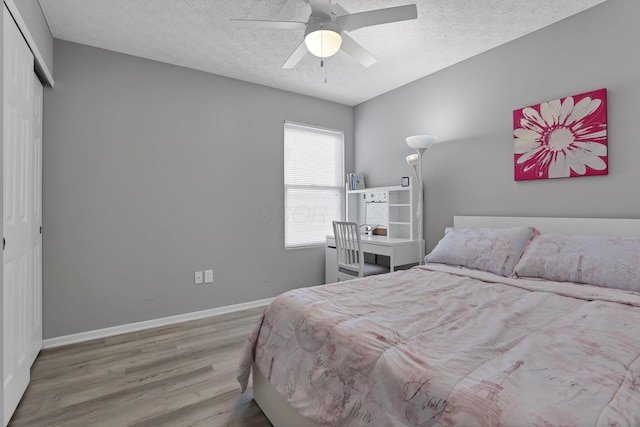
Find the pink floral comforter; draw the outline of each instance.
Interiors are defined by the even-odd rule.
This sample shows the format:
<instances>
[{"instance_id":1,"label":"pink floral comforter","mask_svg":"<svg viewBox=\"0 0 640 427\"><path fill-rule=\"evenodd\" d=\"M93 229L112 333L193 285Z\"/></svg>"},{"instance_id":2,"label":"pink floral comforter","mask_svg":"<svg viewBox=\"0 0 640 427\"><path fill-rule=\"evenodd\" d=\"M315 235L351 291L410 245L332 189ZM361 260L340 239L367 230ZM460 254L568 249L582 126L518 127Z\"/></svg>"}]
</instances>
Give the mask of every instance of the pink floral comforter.
<instances>
[{"instance_id":1,"label":"pink floral comforter","mask_svg":"<svg viewBox=\"0 0 640 427\"><path fill-rule=\"evenodd\" d=\"M427 266L401 272L335 284L290 291L278 297L268 308L248 340L237 374L244 391L253 360L279 393L304 416L321 425L340 426L640 426L640 294L583 285L505 278L486 273L441 266Z\"/></svg>"}]
</instances>

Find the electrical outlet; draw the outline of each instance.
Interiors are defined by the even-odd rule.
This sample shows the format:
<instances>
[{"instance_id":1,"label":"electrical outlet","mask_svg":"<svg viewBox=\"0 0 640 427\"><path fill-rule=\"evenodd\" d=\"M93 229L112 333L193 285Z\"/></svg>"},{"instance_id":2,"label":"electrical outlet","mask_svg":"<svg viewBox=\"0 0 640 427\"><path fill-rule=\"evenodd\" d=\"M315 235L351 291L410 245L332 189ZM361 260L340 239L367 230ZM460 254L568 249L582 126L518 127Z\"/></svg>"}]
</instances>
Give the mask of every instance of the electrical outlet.
<instances>
[{"instance_id":1,"label":"electrical outlet","mask_svg":"<svg viewBox=\"0 0 640 427\"><path fill-rule=\"evenodd\" d=\"M207 283L213 283L213 270L205 270L204 274L204 282Z\"/></svg>"},{"instance_id":2,"label":"electrical outlet","mask_svg":"<svg viewBox=\"0 0 640 427\"><path fill-rule=\"evenodd\" d=\"M197 284L202 284L203 282L203 272L201 271L196 271L194 277L194 283Z\"/></svg>"}]
</instances>

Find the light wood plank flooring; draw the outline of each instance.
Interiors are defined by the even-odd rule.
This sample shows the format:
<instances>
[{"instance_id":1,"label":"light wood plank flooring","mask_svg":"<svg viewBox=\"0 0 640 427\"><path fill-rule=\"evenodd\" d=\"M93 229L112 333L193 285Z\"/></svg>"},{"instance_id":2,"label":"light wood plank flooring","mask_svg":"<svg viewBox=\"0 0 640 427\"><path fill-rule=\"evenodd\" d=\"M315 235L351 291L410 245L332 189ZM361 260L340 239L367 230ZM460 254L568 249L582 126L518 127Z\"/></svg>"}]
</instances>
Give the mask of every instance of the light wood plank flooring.
<instances>
[{"instance_id":1,"label":"light wood plank flooring","mask_svg":"<svg viewBox=\"0 0 640 427\"><path fill-rule=\"evenodd\" d=\"M68 426L106 426L110 427L131 426L208 426L267 426L271 425L252 399L250 388L243 396L235 377L241 350L247 337L262 313L263 307L229 314L131 333L53 349L43 350L32 367L31 382L9 425L13 427Z\"/></svg>"}]
</instances>

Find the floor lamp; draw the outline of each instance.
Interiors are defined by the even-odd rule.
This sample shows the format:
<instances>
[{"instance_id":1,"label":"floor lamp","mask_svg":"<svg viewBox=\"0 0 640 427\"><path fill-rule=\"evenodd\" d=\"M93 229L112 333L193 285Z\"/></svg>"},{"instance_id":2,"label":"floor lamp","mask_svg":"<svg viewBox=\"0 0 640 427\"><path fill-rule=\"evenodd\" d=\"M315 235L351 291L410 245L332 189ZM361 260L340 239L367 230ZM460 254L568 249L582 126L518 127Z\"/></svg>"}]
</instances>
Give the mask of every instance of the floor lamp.
<instances>
[{"instance_id":1,"label":"floor lamp","mask_svg":"<svg viewBox=\"0 0 640 427\"><path fill-rule=\"evenodd\" d=\"M419 264L422 265L424 261L424 252L425 248L423 232L423 199L424 195L422 179L422 158L423 154L426 150L434 145L437 141L436 137L431 135L418 135L414 136L406 137L406 142L412 149L416 150L417 154L413 154L406 157L407 163L412 166L418 186L419 193L418 202L416 210L416 215L418 224L419 256Z\"/></svg>"}]
</instances>

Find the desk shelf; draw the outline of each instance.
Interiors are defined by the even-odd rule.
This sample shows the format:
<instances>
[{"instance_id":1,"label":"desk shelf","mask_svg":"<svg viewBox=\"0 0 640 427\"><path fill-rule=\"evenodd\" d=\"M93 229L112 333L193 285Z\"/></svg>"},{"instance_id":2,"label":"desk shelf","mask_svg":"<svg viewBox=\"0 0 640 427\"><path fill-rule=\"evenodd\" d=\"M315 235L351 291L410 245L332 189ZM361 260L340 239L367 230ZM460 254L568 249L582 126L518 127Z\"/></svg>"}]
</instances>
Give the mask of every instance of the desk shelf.
<instances>
[{"instance_id":1,"label":"desk shelf","mask_svg":"<svg viewBox=\"0 0 640 427\"><path fill-rule=\"evenodd\" d=\"M346 192L353 194L361 194L375 192L381 192L398 191L396 190L404 191L410 187L394 186L384 186L382 187L374 187L362 189L354 190L349 190Z\"/></svg>"},{"instance_id":2,"label":"desk shelf","mask_svg":"<svg viewBox=\"0 0 640 427\"><path fill-rule=\"evenodd\" d=\"M412 184L406 187L398 186L386 186L346 191L346 217L348 221L353 221L361 224L377 225L387 228L387 234L388 238L418 239L417 232L417 226L415 214L417 199L416 189ZM371 215L375 220L368 218L368 208L370 213L375 210L375 215Z\"/></svg>"}]
</instances>

